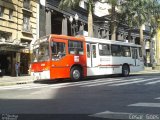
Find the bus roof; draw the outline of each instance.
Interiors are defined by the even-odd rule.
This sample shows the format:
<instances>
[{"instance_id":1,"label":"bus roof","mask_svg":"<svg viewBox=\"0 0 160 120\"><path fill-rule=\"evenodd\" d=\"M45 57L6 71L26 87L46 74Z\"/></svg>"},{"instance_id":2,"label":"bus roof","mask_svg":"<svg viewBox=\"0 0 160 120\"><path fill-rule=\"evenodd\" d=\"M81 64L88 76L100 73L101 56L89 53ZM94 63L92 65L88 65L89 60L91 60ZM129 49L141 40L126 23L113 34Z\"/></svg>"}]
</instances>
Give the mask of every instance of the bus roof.
<instances>
[{"instance_id":1,"label":"bus roof","mask_svg":"<svg viewBox=\"0 0 160 120\"><path fill-rule=\"evenodd\" d=\"M44 36L38 39L42 39L47 37L54 38L63 39L72 40L85 41L91 43L103 43L106 44L104 43L108 44L106 43L111 44L123 45L130 46L141 47L141 45L135 44L133 43L120 41L112 40L103 39L90 37L78 36L70 36L64 35L50 34L51 35Z\"/></svg>"},{"instance_id":2,"label":"bus roof","mask_svg":"<svg viewBox=\"0 0 160 120\"><path fill-rule=\"evenodd\" d=\"M85 36L85 41L91 43L104 43L108 44L106 43L111 44L123 45L130 46L141 47L141 45L136 44L127 42L112 40L102 39L98 38L86 37Z\"/></svg>"},{"instance_id":3,"label":"bus roof","mask_svg":"<svg viewBox=\"0 0 160 120\"><path fill-rule=\"evenodd\" d=\"M85 38L82 36L73 36L61 35L51 34L50 37L61 39L75 40L79 40L77 41L81 40L79 41L84 41Z\"/></svg>"}]
</instances>

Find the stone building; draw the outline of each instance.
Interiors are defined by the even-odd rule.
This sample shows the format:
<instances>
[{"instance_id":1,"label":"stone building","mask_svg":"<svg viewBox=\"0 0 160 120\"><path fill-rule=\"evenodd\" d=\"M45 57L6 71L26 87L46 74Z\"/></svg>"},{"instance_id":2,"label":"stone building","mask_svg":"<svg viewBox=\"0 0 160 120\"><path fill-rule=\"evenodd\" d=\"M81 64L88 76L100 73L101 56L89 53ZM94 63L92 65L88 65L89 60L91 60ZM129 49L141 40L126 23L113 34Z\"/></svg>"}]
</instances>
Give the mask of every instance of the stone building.
<instances>
[{"instance_id":1,"label":"stone building","mask_svg":"<svg viewBox=\"0 0 160 120\"><path fill-rule=\"evenodd\" d=\"M0 64L3 71L4 75L9 75L13 76L15 75L15 71L14 69L16 61L20 62L20 73L23 74L28 74L28 69L30 61L30 52L29 45L32 40L37 38L37 14L38 10L37 9L39 5L37 1L35 0L1 0L0 3Z\"/></svg>"}]
</instances>

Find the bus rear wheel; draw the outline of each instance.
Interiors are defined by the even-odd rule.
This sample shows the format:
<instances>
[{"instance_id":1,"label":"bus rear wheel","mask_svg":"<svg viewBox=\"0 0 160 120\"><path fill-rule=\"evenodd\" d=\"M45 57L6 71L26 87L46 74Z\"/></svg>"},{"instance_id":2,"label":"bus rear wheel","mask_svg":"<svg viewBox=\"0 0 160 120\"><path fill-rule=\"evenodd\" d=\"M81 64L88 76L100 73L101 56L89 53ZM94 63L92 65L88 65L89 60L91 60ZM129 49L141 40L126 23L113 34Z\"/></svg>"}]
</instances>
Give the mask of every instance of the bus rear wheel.
<instances>
[{"instance_id":1,"label":"bus rear wheel","mask_svg":"<svg viewBox=\"0 0 160 120\"><path fill-rule=\"evenodd\" d=\"M130 70L129 71L129 66L127 65L123 65L122 68L122 76L125 77L129 76Z\"/></svg>"},{"instance_id":2,"label":"bus rear wheel","mask_svg":"<svg viewBox=\"0 0 160 120\"><path fill-rule=\"evenodd\" d=\"M75 67L72 68L70 74L72 82L73 81L79 81L82 77L82 71L80 67L75 66Z\"/></svg>"}]
</instances>

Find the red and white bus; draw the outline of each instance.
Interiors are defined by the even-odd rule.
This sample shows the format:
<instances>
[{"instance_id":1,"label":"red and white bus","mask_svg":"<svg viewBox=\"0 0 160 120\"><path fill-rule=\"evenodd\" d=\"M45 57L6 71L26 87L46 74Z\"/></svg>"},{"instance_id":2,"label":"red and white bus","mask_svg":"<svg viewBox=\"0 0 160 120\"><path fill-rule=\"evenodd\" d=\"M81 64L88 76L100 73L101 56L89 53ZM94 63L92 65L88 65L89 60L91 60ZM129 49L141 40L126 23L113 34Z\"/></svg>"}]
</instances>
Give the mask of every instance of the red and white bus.
<instances>
[{"instance_id":1,"label":"red and white bus","mask_svg":"<svg viewBox=\"0 0 160 120\"><path fill-rule=\"evenodd\" d=\"M76 81L88 76L93 76L113 74L121 74L124 76L128 76L130 72L135 72L140 71L144 69L144 65L141 50L141 46L131 43L102 39L87 37L77 37L61 35L56 35L52 34L41 38L35 41L33 45L33 54L31 68L31 75L36 79L50 79L69 78Z\"/></svg>"}]
</instances>

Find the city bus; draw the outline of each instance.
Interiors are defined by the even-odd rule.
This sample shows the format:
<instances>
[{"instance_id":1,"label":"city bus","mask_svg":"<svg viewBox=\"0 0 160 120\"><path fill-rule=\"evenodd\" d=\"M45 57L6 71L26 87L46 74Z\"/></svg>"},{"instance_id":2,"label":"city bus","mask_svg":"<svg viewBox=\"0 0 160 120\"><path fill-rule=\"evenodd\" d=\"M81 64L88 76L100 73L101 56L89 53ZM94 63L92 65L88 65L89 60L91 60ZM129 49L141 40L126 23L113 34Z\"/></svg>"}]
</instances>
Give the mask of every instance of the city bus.
<instances>
[{"instance_id":1,"label":"city bus","mask_svg":"<svg viewBox=\"0 0 160 120\"><path fill-rule=\"evenodd\" d=\"M33 43L33 51L31 67L31 75L34 79L38 80L43 79L48 79L52 80L62 78L68 78L74 80L72 81L77 81L89 76L95 76L115 74L120 74L125 77L128 76L132 72L137 72L143 70L144 68L141 46L133 43L103 39L88 37L79 36L75 37L74 36L58 35L52 34L41 38L37 40Z\"/></svg>"}]
</instances>

